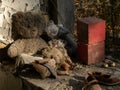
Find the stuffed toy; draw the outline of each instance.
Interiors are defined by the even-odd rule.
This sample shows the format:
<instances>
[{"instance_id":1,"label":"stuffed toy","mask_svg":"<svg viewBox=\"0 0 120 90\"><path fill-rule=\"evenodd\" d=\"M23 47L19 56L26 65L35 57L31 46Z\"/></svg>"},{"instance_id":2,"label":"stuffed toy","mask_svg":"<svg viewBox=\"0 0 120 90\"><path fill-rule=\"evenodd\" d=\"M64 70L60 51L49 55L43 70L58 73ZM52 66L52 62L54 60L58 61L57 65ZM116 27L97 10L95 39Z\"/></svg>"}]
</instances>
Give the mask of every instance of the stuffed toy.
<instances>
[{"instance_id":1,"label":"stuffed toy","mask_svg":"<svg viewBox=\"0 0 120 90\"><path fill-rule=\"evenodd\" d=\"M63 40L65 44L65 48L67 49L67 52L70 57L73 57L77 55L77 44L71 32L61 24L56 25L52 20L50 20L47 25L46 29L45 30L49 38L50 37L52 39L62 39Z\"/></svg>"},{"instance_id":2,"label":"stuffed toy","mask_svg":"<svg viewBox=\"0 0 120 90\"><path fill-rule=\"evenodd\" d=\"M50 45L42 50L42 54L44 57L54 59L56 63L56 68L57 74L62 75L69 75L71 70L73 69L74 65L72 61L68 55L66 49L64 47L64 43L60 40L52 39L54 40L52 40L47 43ZM59 70L60 69L62 70Z\"/></svg>"},{"instance_id":3,"label":"stuffed toy","mask_svg":"<svg viewBox=\"0 0 120 90\"><path fill-rule=\"evenodd\" d=\"M17 68L22 65L28 64L32 64L33 67L39 74L40 72L41 78L45 78L51 76L55 78L57 77L57 72L60 74L64 74L68 74L69 71L72 66L72 62L68 55L67 56L67 51L65 50L64 45L61 41L57 40L51 40L48 44L43 38L42 40L41 35L45 32L46 24L44 20L41 16L41 15L30 12L24 12L26 13L20 12L16 12L12 17L12 30L14 42L12 43L11 43L10 47L9 47L7 52L9 57L10 57L16 60L15 67ZM61 72L62 71L57 71L58 69L58 67L65 69ZM19 68L18 70L20 70Z\"/></svg>"},{"instance_id":4,"label":"stuffed toy","mask_svg":"<svg viewBox=\"0 0 120 90\"><path fill-rule=\"evenodd\" d=\"M16 60L15 67L16 68L20 66L21 65L25 64L29 64L35 61L36 60L41 60L41 57L34 57L34 53L35 54L39 51L40 51L44 48L48 46L47 42L40 37L41 36L43 32L45 27L45 23L43 18L42 18L40 14L38 14L30 12L18 12L14 14L13 13L12 20L12 34L14 41L9 47L7 51L8 56Z\"/></svg>"},{"instance_id":5,"label":"stuffed toy","mask_svg":"<svg viewBox=\"0 0 120 90\"><path fill-rule=\"evenodd\" d=\"M41 38L40 37L41 33L42 34L45 24L44 26L45 23L41 16L41 15L29 12L24 13L22 12L18 12L14 14L13 13L12 20L12 28L13 36L12 34L14 41L8 49L8 55L12 58L16 57L22 53L24 53L30 55L34 55L37 51L42 49L43 48L47 46L47 43Z\"/></svg>"}]
</instances>

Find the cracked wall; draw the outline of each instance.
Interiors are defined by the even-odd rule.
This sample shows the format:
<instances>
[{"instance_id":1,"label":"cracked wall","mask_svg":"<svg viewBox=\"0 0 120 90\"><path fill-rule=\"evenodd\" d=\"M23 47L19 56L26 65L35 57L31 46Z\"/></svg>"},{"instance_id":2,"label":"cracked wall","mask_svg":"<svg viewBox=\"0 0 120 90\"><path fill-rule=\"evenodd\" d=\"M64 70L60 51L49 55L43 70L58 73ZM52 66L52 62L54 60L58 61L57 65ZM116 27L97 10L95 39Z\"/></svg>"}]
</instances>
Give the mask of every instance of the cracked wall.
<instances>
[{"instance_id":1,"label":"cracked wall","mask_svg":"<svg viewBox=\"0 0 120 90\"><path fill-rule=\"evenodd\" d=\"M40 8L40 2L43 0L0 0L0 40L4 41L2 40L4 40L8 43L12 42L13 41L11 37L11 30L12 26L11 28L11 24L12 20L11 22L11 17L15 12L20 11L26 12L28 11L41 13Z\"/></svg>"}]
</instances>

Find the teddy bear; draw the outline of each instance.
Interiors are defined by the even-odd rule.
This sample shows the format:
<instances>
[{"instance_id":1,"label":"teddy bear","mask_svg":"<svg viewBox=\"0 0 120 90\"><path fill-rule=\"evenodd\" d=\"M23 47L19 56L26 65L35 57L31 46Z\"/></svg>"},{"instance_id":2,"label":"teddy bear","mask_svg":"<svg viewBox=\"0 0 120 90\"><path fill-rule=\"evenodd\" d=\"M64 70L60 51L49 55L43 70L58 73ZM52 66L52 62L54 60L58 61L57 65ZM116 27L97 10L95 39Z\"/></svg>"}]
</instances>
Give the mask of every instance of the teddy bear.
<instances>
[{"instance_id":1,"label":"teddy bear","mask_svg":"<svg viewBox=\"0 0 120 90\"><path fill-rule=\"evenodd\" d=\"M28 64L32 64L33 68L39 73L40 73L42 79L43 78L50 77L51 76L55 78L57 77L57 73L60 74L68 74L68 70L69 71L72 64L72 62L67 54L66 50L65 49L63 44L62 43L61 45L59 40L50 40L52 41L48 43L40 36L45 32L46 24L46 23L43 17L39 14L38 14L31 12L18 12L14 14L13 13L12 20L12 36L14 40L13 44L12 42L7 52L9 57L10 57L16 60L15 64L15 68L17 68L17 70L22 72L23 71L19 68L18 67ZM58 67L63 67L64 69L64 71L58 70ZM59 44L52 44L56 42L56 41L59 42ZM57 45L57 47L55 46L53 45Z\"/></svg>"},{"instance_id":2,"label":"teddy bear","mask_svg":"<svg viewBox=\"0 0 120 90\"><path fill-rule=\"evenodd\" d=\"M47 42L41 38L40 37L41 33L42 34L45 24L44 26L45 23L42 17L41 16L41 15L30 12L22 13L24 12L18 12L14 14L13 13L12 20L12 36L14 40L14 41L10 46L8 49L8 55L12 58L14 58L18 56L22 53L24 53L30 55L34 55L37 51L42 49L43 48L47 46Z\"/></svg>"},{"instance_id":3,"label":"teddy bear","mask_svg":"<svg viewBox=\"0 0 120 90\"><path fill-rule=\"evenodd\" d=\"M30 12L18 12L12 15L12 37L14 40L14 42L10 44L9 49L8 47L7 53L10 58L15 59L15 68L19 67L21 65L25 64L29 64L35 61L36 60L43 60L43 58L39 56L34 56L34 54L35 54L39 51L48 46L47 42L43 39L39 36L41 36L43 32L45 27L45 23L44 20L41 15L36 13ZM46 67L45 70L47 70ZM42 71L41 71L42 73L44 72Z\"/></svg>"}]
</instances>

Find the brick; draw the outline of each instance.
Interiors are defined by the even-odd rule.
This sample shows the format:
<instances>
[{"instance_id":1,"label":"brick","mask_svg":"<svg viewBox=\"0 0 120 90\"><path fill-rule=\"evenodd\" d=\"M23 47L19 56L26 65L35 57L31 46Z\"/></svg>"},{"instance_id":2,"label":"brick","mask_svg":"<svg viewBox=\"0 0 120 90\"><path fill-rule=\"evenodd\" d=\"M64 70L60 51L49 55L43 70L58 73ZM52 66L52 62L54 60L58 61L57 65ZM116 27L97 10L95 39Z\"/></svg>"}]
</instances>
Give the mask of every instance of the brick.
<instances>
[{"instance_id":1,"label":"brick","mask_svg":"<svg viewBox=\"0 0 120 90\"><path fill-rule=\"evenodd\" d=\"M77 27L78 39L81 43L82 42L86 44L90 44L105 40L105 32L106 24L104 20L94 17L85 17L87 18L78 19L77 22Z\"/></svg>"},{"instance_id":2,"label":"brick","mask_svg":"<svg viewBox=\"0 0 120 90\"><path fill-rule=\"evenodd\" d=\"M80 59L84 64L89 64L87 65L91 64L94 64L98 62L103 61L105 57L105 42L103 41L99 42L93 44L90 44L78 43L78 55Z\"/></svg>"}]
</instances>

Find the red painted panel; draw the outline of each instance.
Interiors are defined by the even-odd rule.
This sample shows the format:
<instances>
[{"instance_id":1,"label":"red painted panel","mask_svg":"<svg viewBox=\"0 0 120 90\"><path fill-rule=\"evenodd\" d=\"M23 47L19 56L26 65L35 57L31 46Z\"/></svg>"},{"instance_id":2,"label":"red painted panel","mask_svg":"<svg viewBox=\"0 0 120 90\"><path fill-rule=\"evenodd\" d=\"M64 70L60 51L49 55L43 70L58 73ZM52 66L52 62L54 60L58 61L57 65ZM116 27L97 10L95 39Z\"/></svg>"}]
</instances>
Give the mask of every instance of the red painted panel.
<instances>
[{"instance_id":1,"label":"red painted panel","mask_svg":"<svg viewBox=\"0 0 120 90\"><path fill-rule=\"evenodd\" d=\"M95 17L88 17L86 18L78 19L77 23L77 27L78 39L79 41L85 43L86 44L90 44L98 42L105 40L105 27L106 29L105 21L101 19L99 19Z\"/></svg>"},{"instance_id":2,"label":"red painted panel","mask_svg":"<svg viewBox=\"0 0 120 90\"><path fill-rule=\"evenodd\" d=\"M105 42L103 41L99 42L93 44L89 44L79 43L78 46L78 55L81 61L85 64L94 64L98 62L103 61L105 57Z\"/></svg>"}]
</instances>

